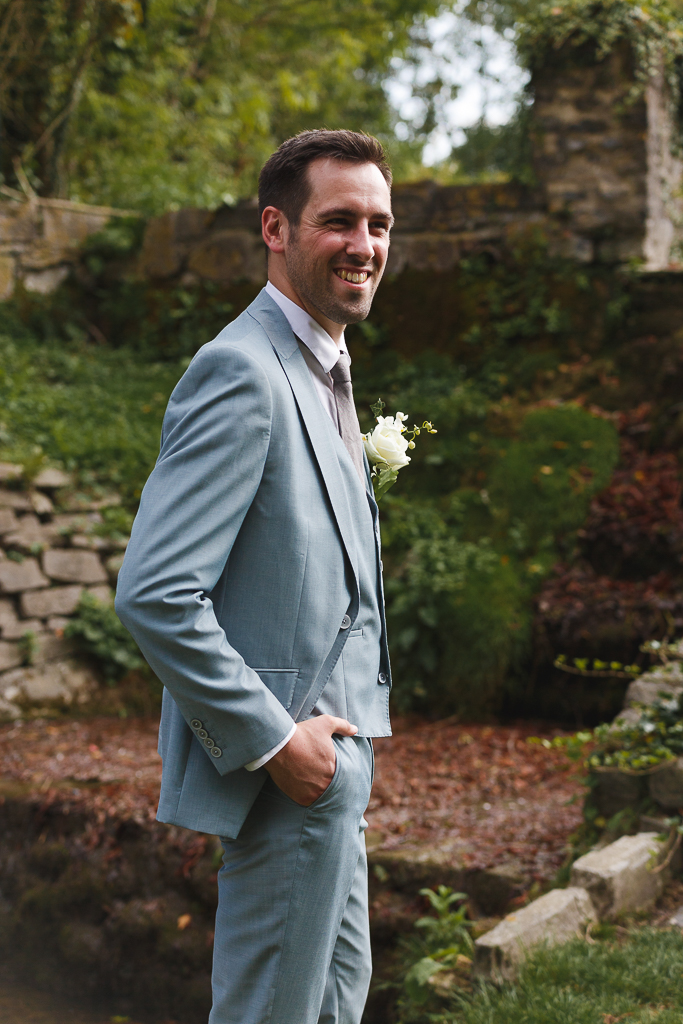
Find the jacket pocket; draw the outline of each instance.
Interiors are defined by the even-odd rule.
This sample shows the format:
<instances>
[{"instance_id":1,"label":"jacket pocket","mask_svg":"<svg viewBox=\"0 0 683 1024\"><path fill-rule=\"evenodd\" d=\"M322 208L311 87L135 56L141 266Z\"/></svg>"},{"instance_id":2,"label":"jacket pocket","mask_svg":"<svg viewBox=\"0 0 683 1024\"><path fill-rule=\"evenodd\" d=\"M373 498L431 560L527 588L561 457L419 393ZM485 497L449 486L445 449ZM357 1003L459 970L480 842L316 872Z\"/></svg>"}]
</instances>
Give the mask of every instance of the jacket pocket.
<instances>
[{"instance_id":1,"label":"jacket pocket","mask_svg":"<svg viewBox=\"0 0 683 1024\"><path fill-rule=\"evenodd\" d=\"M295 688L299 673L299 669L267 669L255 668L254 670L259 676L264 684L279 701L285 709L289 709L292 703Z\"/></svg>"}]
</instances>

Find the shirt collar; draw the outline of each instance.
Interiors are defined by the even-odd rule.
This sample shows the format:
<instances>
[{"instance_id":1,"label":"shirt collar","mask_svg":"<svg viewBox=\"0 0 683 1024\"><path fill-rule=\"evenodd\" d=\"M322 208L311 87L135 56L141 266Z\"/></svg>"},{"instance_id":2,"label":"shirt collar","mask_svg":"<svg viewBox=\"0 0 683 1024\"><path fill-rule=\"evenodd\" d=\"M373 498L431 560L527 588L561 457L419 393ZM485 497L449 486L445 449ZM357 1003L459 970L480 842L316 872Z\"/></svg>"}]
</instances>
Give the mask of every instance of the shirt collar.
<instances>
[{"instance_id":1,"label":"shirt collar","mask_svg":"<svg viewBox=\"0 0 683 1024\"><path fill-rule=\"evenodd\" d=\"M329 373L338 360L341 353L349 355L343 333L339 345L306 311L287 297L268 280L265 290L281 309L288 321L294 334L301 340L316 358L322 367L325 373Z\"/></svg>"}]
</instances>

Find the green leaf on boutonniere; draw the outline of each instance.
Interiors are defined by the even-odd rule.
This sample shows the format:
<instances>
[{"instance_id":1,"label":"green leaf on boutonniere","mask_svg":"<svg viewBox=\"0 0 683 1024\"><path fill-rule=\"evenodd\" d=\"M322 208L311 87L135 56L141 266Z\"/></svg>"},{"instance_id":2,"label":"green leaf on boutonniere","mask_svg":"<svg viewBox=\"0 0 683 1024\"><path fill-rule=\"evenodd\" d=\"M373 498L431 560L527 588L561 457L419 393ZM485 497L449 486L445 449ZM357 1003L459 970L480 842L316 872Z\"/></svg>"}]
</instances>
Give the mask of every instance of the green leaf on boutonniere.
<instances>
[{"instance_id":1,"label":"green leaf on boutonniere","mask_svg":"<svg viewBox=\"0 0 683 1024\"><path fill-rule=\"evenodd\" d=\"M371 412L375 418L379 417L382 413L382 411L385 407L385 404L380 397L377 402L370 406Z\"/></svg>"},{"instance_id":2,"label":"green leaf on boutonniere","mask_svg":"<svg viewBox=\"0 0 683 1024\"><path fill-rule=\"evenodd\" d=\"M396 481L398 476L398 469L385 466L378 468L377 471L373 476L373 484L375 495L375 499L378 503L383 496L393 485Z\"/></svg>"}]
</instances>

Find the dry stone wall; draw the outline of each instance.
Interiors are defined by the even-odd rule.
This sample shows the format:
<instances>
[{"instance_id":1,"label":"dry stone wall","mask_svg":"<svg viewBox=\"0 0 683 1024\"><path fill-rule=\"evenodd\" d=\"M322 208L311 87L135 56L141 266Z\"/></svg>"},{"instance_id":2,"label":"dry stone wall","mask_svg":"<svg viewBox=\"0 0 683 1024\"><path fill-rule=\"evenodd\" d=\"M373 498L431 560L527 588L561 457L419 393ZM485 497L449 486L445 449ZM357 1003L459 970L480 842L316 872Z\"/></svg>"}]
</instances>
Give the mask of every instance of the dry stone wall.
<instances>
[{"instance_id":1,"label":"dry stone wall","mask_svg":"<svg viewBox=\"0 0 683 1024\"><path fill-rule=\"evenodd\" d=\"M74 491L70 476L56 469L44 469L26 487L21 466L0 463L0 720L18 718L28 706L68 705L87 701L98 682L95 672L78 657L73 642L63 634L85 590L104 603L113 601L113 589L127 541L102 536L98 529L103 521L101 509L119 503L116 494L95 501Z\"/></svg>"},{"instance_id":2,"label":"dry stone wall","mask_svg":"<svg viewBox=\"0 0 683 1024\"><path fill-rule=\"evenodd\" d=\"M19 284L28 291L47 294L53 291L66 279L70 268L77 260L80 249L88 236L101 230L113 216L129 216L130 212L54 199L46 199L25 195L1 185L0 193L10 197L0 202L0 301L10 298Z\"/></svg>"}]
</instances>

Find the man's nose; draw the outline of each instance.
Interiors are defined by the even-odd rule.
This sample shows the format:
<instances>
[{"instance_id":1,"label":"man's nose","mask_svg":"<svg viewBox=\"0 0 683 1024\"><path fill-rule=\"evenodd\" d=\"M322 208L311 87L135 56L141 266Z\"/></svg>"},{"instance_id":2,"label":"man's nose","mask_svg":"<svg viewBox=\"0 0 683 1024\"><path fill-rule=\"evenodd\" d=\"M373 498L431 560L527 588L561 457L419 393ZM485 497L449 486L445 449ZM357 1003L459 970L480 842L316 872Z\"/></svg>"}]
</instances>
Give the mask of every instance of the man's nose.
<instances>
[{"instance_id":1,"label":"man's nose","mask_svg":"<svg viewBox=\"0 0 683 1024\"><path fill-rule=\"evenodd\" d=\"M374 258L375 251L372 238L367 224L359 224L355 228L347 242L346 249L348 255L353 256L367 263Z\"/></svg>"}]
</instances>

